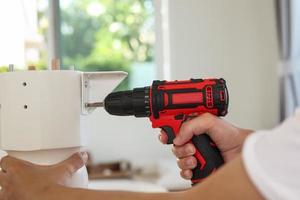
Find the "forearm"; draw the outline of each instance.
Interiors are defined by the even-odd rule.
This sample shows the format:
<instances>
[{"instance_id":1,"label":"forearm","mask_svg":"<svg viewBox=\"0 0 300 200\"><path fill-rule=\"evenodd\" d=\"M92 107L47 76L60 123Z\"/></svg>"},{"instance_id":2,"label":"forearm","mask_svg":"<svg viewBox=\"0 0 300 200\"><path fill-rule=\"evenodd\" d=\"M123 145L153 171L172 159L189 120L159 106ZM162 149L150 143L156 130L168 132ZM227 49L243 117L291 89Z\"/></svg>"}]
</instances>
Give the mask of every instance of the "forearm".
<instances>
[{"instance_id":1,"label":"forearm","mask_svg":"<svg viewBox=\"0 0 300 200\"><path fill-rule=\"evenodd\" d=\"M62 186L54 186L44 193L42 199L47 200L86 200L121 200L119 199L126 200L156 200L154 199L161 200L177 200L184 199L185 194L184 193L186 192L160 193L143 193L137 192L115 191L109 191L93 190L73 188L69 188Z\"/></svg>"},{"instance_id":2,"label":"forearm","mask_svg":"<svg viewBox=\"0 0 300 200\"><path fill-rule=\"evenodd\" d=\"M241 129L239 129L242 136L242 137L246 138L250 135L255 132L255 130L247 129L239 128Z\"/></svg>"},{"instance_id":3,"label":"forearm","mask_svg":"<svg viewBox=\"0 0 300 200\"><path fill-rule=\"evenodd\" d=\"M203 182L190 190L186 199L192 200L207 199L241 199L245 200L260 199L264 199L261 195L257 190L250 180L245 170L241 156L239 156L232 161L228 163L218 170L218 171Z\"/></svg>"},{"instance_id":4,"label":"forearm","mask_svg":"<svg viewBox=\"0 0 300 200\"><path fill-rule=\"evenodd\" d=\"M244 129L240 128L239 131L240 129L241 144L239 149L239 153L241 152L242 148L247 137L254 133L256 131L249 129Z\"/></svg>"},{"instance_id":5,"label":"forearm","mask_svg":"<svg viewBox=\"0 0 300 200\"><path fill-rule=\"evenodd\" d=\"M57 186L51 189L44 195L42 199L49 200L55 199L58 200L99 200L103 199L108 200L120 200L118 199L127 200L182 200L187 199L191 200L208 199L242 199L246 200L259 199L263 199L262 197L250 180L244 168L241 156L237 156L239 157L225 165L214 174L204 181L191 189L183 192L163 193L141 193L131 192L109 191L103 191L80 189L69 188L61 186Z\"/></svg>"}]
</instances>

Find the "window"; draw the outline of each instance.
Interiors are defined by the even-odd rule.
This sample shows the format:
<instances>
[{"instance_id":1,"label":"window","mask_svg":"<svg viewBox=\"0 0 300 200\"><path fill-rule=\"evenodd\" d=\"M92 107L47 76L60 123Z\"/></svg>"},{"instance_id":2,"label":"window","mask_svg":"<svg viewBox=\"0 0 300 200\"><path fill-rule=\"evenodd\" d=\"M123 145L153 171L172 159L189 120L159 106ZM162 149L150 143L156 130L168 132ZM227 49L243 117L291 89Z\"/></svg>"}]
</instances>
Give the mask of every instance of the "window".
<instances>
[{"instance_id":1,"label":"window","mask_svg":"<svg viewBox=\"0 0 300 200\"><path fill-rule=\"evenodd\" d=\"M0 25L1 29L0 36L0 72L4 72L8 70L8 64L14 64L15 68L22 69L27 65L41 65L43 64L38 62L46 59L40 59L43 57L40 53L44 46L44 42L43 37L40 33L38 29L37 0L13 0L9 1L2 1L0 8ZM47 65L44 62L43 66Z\"/></svg>"},{"instance_id":2,"label":"window","mask_svg":"<svg viewBox=\"0 0 300 200\"><path fill-rule=\"evenodd\" d=\"M80 1L60 0L61 36L61 48L62 62L64 66L75 65L76 69L84 71L95 71L120 70L129 72L129 77L120 88L126 89L149 84L155 78L154 55L154 15L152 0L92 0Z\"/></svg>"},{"instance_id":3,"label":"window","mask_svg":"<svg viewBox=\"0 0 300 200\"><path fill-rule=\"evenodd\" d=\"M0 60L0 66L6 66L11 63L16 64L17 68L26 68L25 66L33 65L40 69L46 69L49 62L52 58L51 52L54 45L51 43L55 43L58 48L62 64L62 68L66 69L70 66L75 66L75 69L85 71L97 71L120 70L129 72L129 76L120 88L126 89L149 84L155 77L154 54L154 12L152 0L86 0L82 1L60 0L23 0L19 1L13 0L3 6L3 14L10 6L18 10L10 18L16 21L11 29L8 34L14 33L16 37L8 37L13 39L8 44L17 46L10 49L19 49L21 52L11 52L11 59ZM55 27L49 17L51 11L58 20L58 27ZM55 41L49 37L49 32L50 28L58 33L58 37L55 37ZM7 67L0 67L0 71L7 71ZM50 6L54 2L59 3L57 7Z\"/></svg>"}]
</instances>

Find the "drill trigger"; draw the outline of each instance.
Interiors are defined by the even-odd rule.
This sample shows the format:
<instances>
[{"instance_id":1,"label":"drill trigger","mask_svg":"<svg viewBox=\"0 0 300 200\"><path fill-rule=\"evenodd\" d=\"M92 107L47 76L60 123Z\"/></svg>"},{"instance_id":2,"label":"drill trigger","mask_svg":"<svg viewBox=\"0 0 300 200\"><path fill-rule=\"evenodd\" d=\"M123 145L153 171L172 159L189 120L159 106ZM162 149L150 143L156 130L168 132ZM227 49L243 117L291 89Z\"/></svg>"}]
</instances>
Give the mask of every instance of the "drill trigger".
<instances>
[{"instance_id":1,"label":"drill trigger","mask_svg":"<svg viewBox=\"0 0 300 200\"><path fill-rule=\"evenodd\" d=\"M164 126L162 127L161 127L163 131L167 134L168 140L167 139L167 144L173 144L173 140L175 139L175 134L172 128L168 126Z\"/></svg>"}]
</instances>

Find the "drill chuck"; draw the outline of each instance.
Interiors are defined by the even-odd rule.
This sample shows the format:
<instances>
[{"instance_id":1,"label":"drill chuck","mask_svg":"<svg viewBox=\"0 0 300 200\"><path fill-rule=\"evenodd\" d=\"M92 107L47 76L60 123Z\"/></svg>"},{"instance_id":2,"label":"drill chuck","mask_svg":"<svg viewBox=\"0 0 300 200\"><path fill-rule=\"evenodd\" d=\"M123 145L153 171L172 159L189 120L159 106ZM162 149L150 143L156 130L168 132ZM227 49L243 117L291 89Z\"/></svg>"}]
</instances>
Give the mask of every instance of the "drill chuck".
<instances>
[{"instance_id":1,"label":"drill chuck","mask_svg":"<svg viewBox=\"0 0 300 200\"><path fill-rule=\"evenodd\" d=\"M136 88L132 90L115 92L110 94L105 98L104 103L104 107L105 109L109 114L121 116L128 116L133 115L137 117L146 117L150 116L151 112L150 111L150 87L144 87L142 88Z\"/></svg>"}]
</instances>

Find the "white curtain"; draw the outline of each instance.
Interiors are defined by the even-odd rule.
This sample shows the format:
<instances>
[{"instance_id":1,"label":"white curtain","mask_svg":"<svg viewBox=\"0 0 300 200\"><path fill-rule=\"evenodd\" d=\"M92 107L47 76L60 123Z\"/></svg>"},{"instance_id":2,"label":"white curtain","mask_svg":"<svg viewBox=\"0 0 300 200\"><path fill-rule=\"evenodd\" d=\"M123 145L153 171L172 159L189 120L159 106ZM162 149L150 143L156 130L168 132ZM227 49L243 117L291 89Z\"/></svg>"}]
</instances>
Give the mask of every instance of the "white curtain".
<instances>
[{"instance_id":1,"label":"white curtain","mask_svg":"<svg viewBox=\"0 0 300 200\"><path fill-rule=\"evenodd\" d=\"M276 0L277 10L278 31L280 48L280 56L281 60L280 65L280 70L281 106L281 121L289 116L294 112L295 108L300 106L300 0Z\"/></svg>"}]
</instances>

